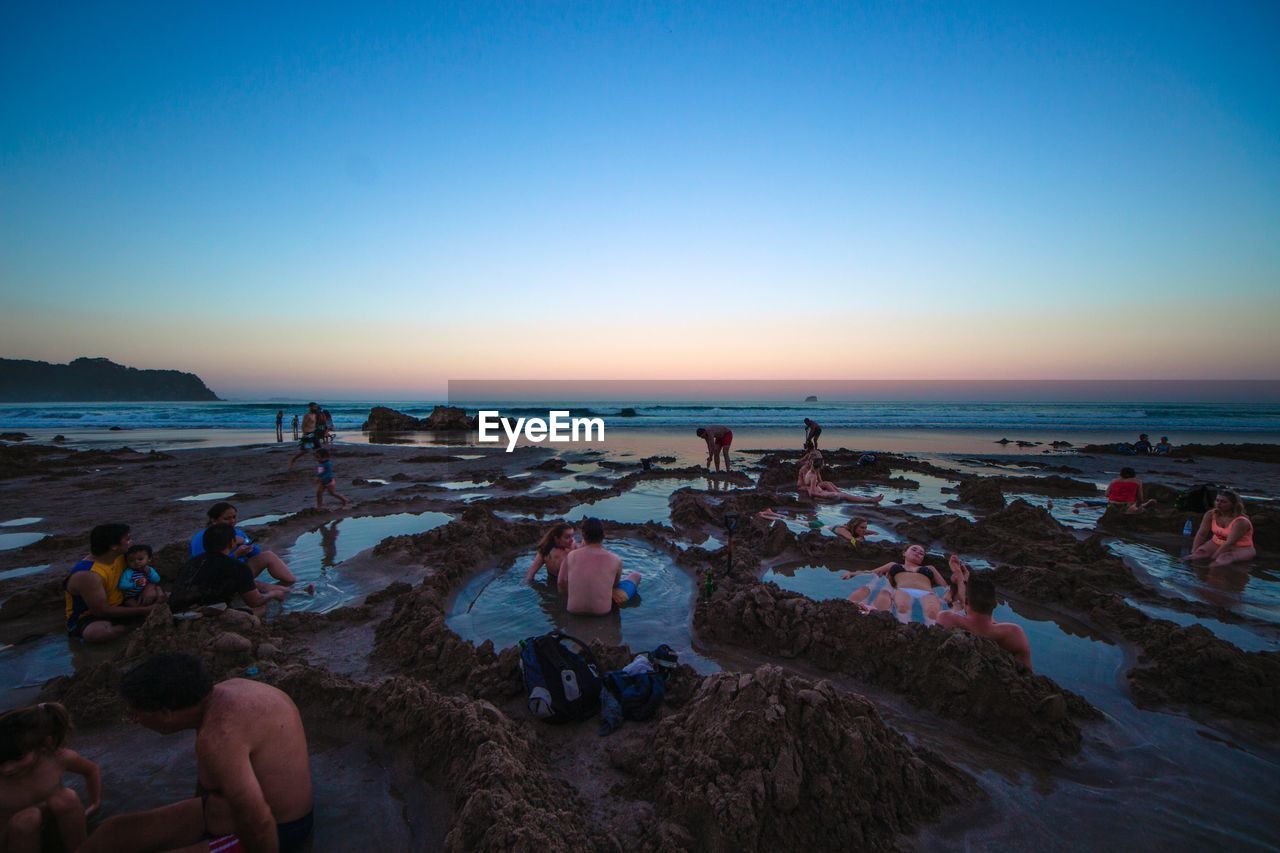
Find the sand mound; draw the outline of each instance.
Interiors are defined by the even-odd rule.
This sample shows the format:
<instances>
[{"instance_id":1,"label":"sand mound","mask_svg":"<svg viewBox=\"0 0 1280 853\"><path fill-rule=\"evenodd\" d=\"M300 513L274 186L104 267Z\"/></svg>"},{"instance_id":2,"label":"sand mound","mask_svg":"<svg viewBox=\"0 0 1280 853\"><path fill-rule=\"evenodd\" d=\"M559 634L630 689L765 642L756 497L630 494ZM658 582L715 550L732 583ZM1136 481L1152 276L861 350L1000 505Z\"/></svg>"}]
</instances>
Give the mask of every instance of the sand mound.
<instances>
[{"instance_id":1,"label":"sand mound","mask_svg":"<svg viewBox=\"0 0 1280 853\"><path fill-rule=\"evenodd\" d=\"M778 666L764 666L749 674L721 674L709 677L685 708L663 720L650 748L632 768L640 790L655 803L661 821L648 827L640 849L680 847L710 851L887 849L893 847L893 837L937 815L945 807L977 797L976 784L936 756L914 748L881 720L873 705L860 697L840 694L827 682L786 676Z\"/></svg>"},{"instance_id":2,"label":"sand mound","mask_svg":"<svg viewBox=\"0 0 1280 853\"><path fill-rule=\"evenodd\" d=\"M802 658L822 668L843 673L899 692L915 703L944 716L960 720L995 739L1010 742L1048 757L1061 757L1079 750L1081 734L1075 720L1098 718L1098 712L1084 700L1064 690L1047 678L1033 674L991 641L962 632L915 624L901 625L889 614L860 615L850 603L839 601L816 602L771 584L757 584L723 592L698 607L694 622L701 635L785 658Z\"/></svg>"}]
</instances>

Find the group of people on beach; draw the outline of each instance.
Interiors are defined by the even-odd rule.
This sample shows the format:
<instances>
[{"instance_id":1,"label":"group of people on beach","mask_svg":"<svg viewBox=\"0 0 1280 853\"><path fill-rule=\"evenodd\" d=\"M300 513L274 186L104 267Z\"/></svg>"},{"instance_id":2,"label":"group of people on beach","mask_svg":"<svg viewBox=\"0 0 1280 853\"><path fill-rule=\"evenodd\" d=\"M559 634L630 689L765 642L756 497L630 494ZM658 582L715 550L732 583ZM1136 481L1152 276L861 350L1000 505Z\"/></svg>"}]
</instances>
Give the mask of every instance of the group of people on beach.
<instances>
[{"instance_id":1,"label":"group of people on beach","mask_svg":"<svg viewBox=\"0 0 1280 853\"><path fill-rule=\"evenodd\" d=\"M332 414L314 402L310 402L300 425L298 414L292 415L292 440L302 440L317 446L334 443L336 435ZM276 437L277 442L284 442L283 428L284 416L283 410L278 410L275 417Z\"/></svg>"},{"instance_id":2,"label":"group of people on beach","mask_svg":"<svg viewBox=\"0 0 1280 853\"><path fill-rule=\"evenodd\" d=\"M621 557L604 547L604 524L597 518L588 518L581 522L581 539L572 524L564 521L556 522L544 534L535 551L535 555L525 577L526 582L533 582L540 570L545 570L548 583L554 580L558 593L565 598L567 612L577 615L604 615L636 598L642 576L636 571L623 576Z\"/></svg>"},{"instance_id":3,"label":"group of people on beach","mask_svg":"<svg viewBox=\"0 0 1280 853\"><path fill-rule=\"evenodd\" d=\"M342 507L348 506L350 502L347 498L338 492L333 467L332 455L325 445L333 443L332 416L315 402L311 402L303 419L299 441L299 451L289 460L288 469L292 470L296 462L309 453L315 454L316 508L323 508L326 493L339 500Z\"/></svg>"}]
</instances>

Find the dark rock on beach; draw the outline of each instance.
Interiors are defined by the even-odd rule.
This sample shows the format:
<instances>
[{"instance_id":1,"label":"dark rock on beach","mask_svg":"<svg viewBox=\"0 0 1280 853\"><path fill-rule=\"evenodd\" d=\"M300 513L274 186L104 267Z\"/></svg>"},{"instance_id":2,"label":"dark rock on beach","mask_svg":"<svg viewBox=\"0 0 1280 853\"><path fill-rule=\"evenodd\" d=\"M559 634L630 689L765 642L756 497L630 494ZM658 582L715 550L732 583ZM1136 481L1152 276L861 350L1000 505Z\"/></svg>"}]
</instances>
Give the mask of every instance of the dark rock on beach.
<instances>
[{"instance_id":1,"label":"dark rock on beach","mask_svg":"<svg viewBox=\"0 0 1280 853\"><path fill-rule=\"evenodd\" d=\"M426 430L447 431L464 431L476 428L476 420L467 416L464 410L454 407L437 405L428 417L420 419L387 407L377 406L372 409L368 418L362 425L362 430L371 433L388 433Z\"/></svg>"}]
</instances>

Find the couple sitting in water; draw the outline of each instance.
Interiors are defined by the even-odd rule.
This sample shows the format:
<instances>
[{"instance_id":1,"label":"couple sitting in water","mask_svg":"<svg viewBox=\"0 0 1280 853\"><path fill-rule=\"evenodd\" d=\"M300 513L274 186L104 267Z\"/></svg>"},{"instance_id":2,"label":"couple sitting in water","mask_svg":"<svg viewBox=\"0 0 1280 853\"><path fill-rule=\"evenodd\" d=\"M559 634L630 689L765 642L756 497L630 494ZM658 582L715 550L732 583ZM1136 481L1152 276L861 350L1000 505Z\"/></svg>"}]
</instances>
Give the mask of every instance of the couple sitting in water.
<instances>
[{"instance_id":1,"label":"couple sitting in water","mask_svg":"<svg viewBox=\"0 0 1280 853\"><path fill-rule=\"evenodd\" d=\"M815 448L802 455L797 481L797 488L800 495L816 500L837 500L854 503L871 504L879 504L884 498L883 493L872 497L862 497L845 492L823 478L824 462L820 451Z\"/></svg>"},{"instance_id":2,"label":"couple sitting in water","mask_svg":"<svg viewBox=\"0 0 1280 853\"><path fill-rule=\"evenodd\" d=\"M531 582L540 569L545 567L549 581L554 578L559 592L567 597L567 612L579 615L606 615L616 606L622 606L636 595L641 578L640 573L632 572L623 578L621 558L603 547L604 527L600 519L588 518L582 522L582 543L575 540L573 525L562 521L553 525L542 538L525 580Z\"/></svg>"},{"instance_id":3,"label":"couple sitting in water","mask_svg":"<svg viewBox=\"0 0 1280 853\"><path fill-rule=\"evenodd\" d=\"M1030 648L1025 634L1019 625L995 622L991 616L996 600L994 584L983 578L972 578L969 567L956 555L951 555L948 560L952 580L948 583L937 570L924 563L926 551L921 545L910 545L904 550L902 563L886 563L873 571L874 581L853 592L848 599L866 612L881 610L894 613L901 622L909 621L912 601L920 600L926 623L961 629L990 638L1030 669L1031 665ZM935 591L935 587L947 587L941 600ZM840 576L848 580L859 573L847 571ZM950 609L942 611L944 601Z\"/></svg>"}]
</instances>

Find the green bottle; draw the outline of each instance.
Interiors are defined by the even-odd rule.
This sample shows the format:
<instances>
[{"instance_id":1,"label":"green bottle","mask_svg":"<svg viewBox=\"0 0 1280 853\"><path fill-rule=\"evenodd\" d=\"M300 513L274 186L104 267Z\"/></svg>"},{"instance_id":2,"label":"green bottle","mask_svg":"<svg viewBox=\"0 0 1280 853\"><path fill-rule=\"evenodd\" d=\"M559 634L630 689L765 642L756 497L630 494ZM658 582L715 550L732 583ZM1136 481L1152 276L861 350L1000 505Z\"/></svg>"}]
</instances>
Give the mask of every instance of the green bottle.
<instances>
[{"instance_id":1,"label":"green bottle","mask_svg":"<svg viewBox=\"0 0 1280 853\"><path fill-rule=\"evenodd\" d=\"M715 589L715 585L711 569L708 569L705 574L704 589L703 588L704 600L710 600Z\"/></svg>"}]
</instances>

